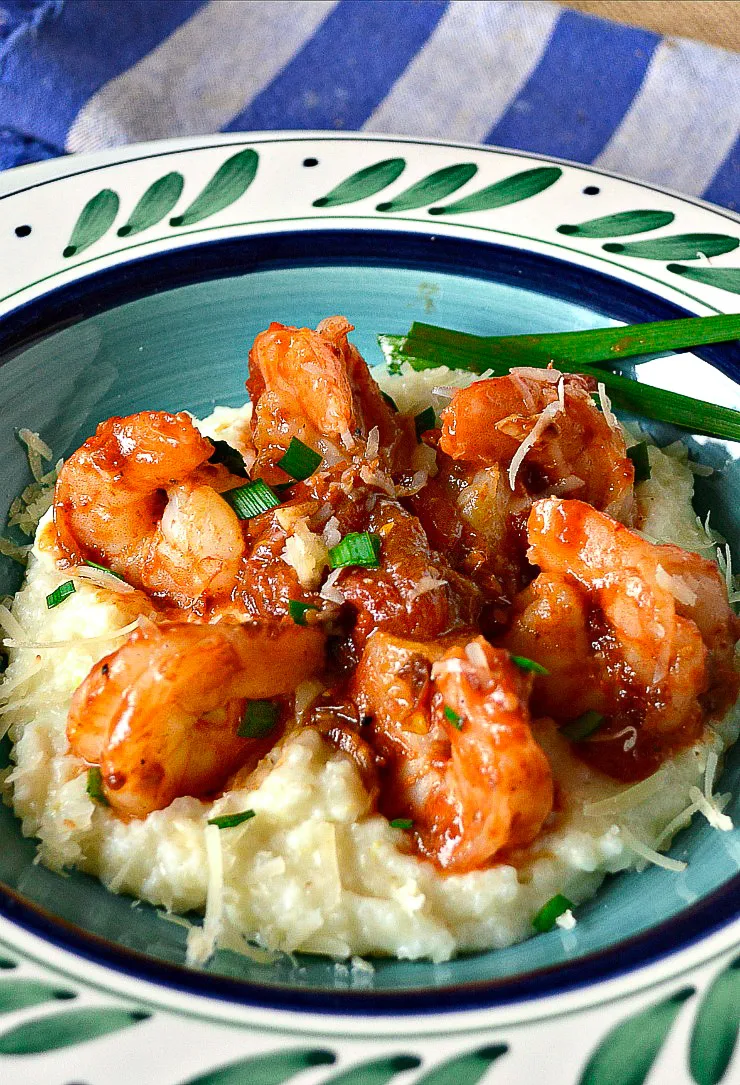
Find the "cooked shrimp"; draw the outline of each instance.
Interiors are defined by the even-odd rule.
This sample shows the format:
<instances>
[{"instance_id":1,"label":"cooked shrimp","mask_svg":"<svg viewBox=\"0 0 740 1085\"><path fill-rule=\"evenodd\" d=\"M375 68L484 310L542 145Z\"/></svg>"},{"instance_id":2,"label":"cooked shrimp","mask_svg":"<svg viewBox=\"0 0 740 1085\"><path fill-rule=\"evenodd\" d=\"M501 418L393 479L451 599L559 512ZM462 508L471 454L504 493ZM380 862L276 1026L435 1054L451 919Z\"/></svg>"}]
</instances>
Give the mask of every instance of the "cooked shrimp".
<instances>
[{"instance_id":1,"label":"cooked shrimp","mask_svg":"<svg viewBox=\"0 0 740 1085\"><path fill-rule=\"evenodd\" d=\"M709 702L726 704L736 696L737 680L731 658L738 630L719 572L706 560L672 546L656 546L583 502L547 498L536 503L528 519L529 559L543 571L515 601L512 625L503 642L514 652L533 657L550 672L535 679L534 707L561 720L574 718L591 709L610 718L616 730L632 725L655 759L673 743L692 739L706 716ZM639 772L637 765L617 766L617 775ZM632 742L633 760L640 757L641 745Z\"/></svg>"},{"instance_id":2,"label":"cooked shrimp","mask_svg":"<svg viewBox=\"0 0 740 1085\"><path fill-rule=\"evenodd\" d=\"M257 458L254 472L274 482L286 478L275 466L294 437L333 459L360 451L372 428L377 428L379 453L385 466L391 466L402 450L413 443L413 429L398 418L384 400L363 359L346 338L353 327L345 318L336 316L322 321L316 331L273 323L268 330L258 335L250 353L250 374L247 385L254 406L253 437Z\"/></svg>"},{"instance_id":3,"label":"cooked shrimp","mask_svg":"<svg viewBox=\"0 0 740 1085\"><path fill-rule=\"evenodd\" d=\"M621 432L612 427L590 399L596 385L590 378L543 369L536 377L531 371L513 370L510 375L480 381L457 391L442 415L441 450L456 460L482 468L496 463L508 471L522 444L544 417L547 422L527 452L512 482L516 490L536 496L554 490L585 501L621 521L629 523L632 511L634 472Z\"/></svg>"},{"instance_id":4,"label":"cooked shrimp","mask_svg":"<svg viewBox=\"0 0 740 1085\"><path fill-rule=\"evenodd\" d=\"M481 867L503 850L525 846L536 837L553 805L553 786L549 762L533 736L527 707L530 679L510 661L508 653L492 647L482 637L450 644L413 642L379 632L370 637L352 686L360 710L372 717L371 738L385 761L386 789L383 800L388 815L411 817L419 849L445 870L458 873Z\"/></svg>"},{"instance_id":5,"label":"cooked shrimp","mask_svg":"<svg viewBox=\"0 0 740 1085\"><path fill-rule=\"evenodd\" d=\"M276 734L265 740L239 738L237 730L246 699L267 699L288 693L322 666L324 638L316 629L252 624L231 624L224 620L216 624L173 623L136 630L118 650L97 663L73 696L66 729L71 750L89 764L100 765L104 795L115 812L137 818L169 805L179 795L205 796L219 789L231 774L252 756L261 756L275 742Z\"/></svg>"},{"instance_id":6,"label":"cooked shrimp","mask_svg":"<svg viewBox=\"0 0 740 1085\"><path fill-rule=\"evenodd\" d=\"M235 514L218 492L244 481L231 476L225 468L206 463L213 452L213 444L201 436L186 413L144 412L127 417L109 419L64 463L55 489L54 517L59 543L67 558L77 562L88 557L107 566L137 588L167 597L180 606L190 605L198 598L230 591L244 550L241 525Z\"/></svg>"}]
</instances>

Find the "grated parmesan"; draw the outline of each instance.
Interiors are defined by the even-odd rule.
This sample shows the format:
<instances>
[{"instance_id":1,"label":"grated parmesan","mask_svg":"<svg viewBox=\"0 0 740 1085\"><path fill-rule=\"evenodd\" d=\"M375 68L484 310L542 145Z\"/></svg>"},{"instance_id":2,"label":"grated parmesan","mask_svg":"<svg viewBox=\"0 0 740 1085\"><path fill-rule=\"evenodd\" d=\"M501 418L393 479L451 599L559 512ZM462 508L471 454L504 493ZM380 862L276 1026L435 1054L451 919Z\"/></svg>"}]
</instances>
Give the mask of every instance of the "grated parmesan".
<instances>
[{"instance_id":1,"label":"grated parmesan","mask_svg":"<svg viewBox=\"0 0 740 1085\"><path fill-rule=\"evenodd\" d=\"M548 405L539 416L533 428L521 444L511 461L508 474L510 488L514 491L517 475L520 467L530 449L535 445L537 441L556 415L563 411L559 398Z\"/></svg>"},{"instance_id":2,"label":"grated parmesan","mask_svg":"<svg viewBox=\"0 0 740 1085\"><path fill-rule=\"evenodd\" d=\"M75 645L100 643L127 636L139 627L139 617L136 620L121 628L91 637L76 637L47 642L31 642L12 638L1 641L4 647L18 650L22 649L33 650L70 647Z\"/></svg>"},{"instance_id":3,"label":"grated parmesan","mask_svg":"<svg viewBox=\"0 0 740 1085\"><path fill-rule=\"evenodd\" d=\"M71 577L91 584L95 586L121 594L130 594L137 591L132 585L116 576L112 572L88 566L74 566L69 571Z\"/></svg>"},{"instance_id":4,"label":"grated parmesan","mask_svg":"<svg viewBox=\"0 0 740 1085\"><path fill-rule=\"evenodd\" d=\"M606 392L605 386L603 382L599 382L597 386L601 408L605 419L610 428L622 438L624 433L619 423L611 408L611 402Z\"/></svg>"},{"instance_id":5,"label":"grated parmesan","mask_svg":"<svg viewBox=\"0 0 740 1085\"><path fill-rule=\"evenodd\" d=\"M680 576L675 576L668 573L660 563L656 567L656 581L660 587L670 592L677 601L688 606L694 606L697 601L697 595L690 587L684 578Z\"/></svg>"},{"instance_id":6,"label":"grated parmesan","mask_svg":"<svg viewBox=\"0 0 740 1085\"><path fill-rule=\"evenodd\" d=\"M378 456L380 439L379 434L379 430L377 425L370 430L367 441L366 450L366 456L368 460L374 460Z\"/></svg>"},{"instance_id":7,"label":"grated parmesan","mask_svg":"<svg viewBox=\"0 0 740 1085\"><path fill-rule=\"evenodd\" d=\"M647 801L664 786L666 775L661 767L657 772L636 784L614 795L598 801L584 804L582 813L587 817L609 817L629 810Z\"/></svg>"},{"instance_id":8,"label":"grated parmesan","mask_svg":"<svg viewBox=\"0 0 740 1085\"><path fill-rule=\"evenodd\" d=\"M682 872L687 869L688 864L684 861L671 858L658 852L637 837L626 827L622 826L620 830L620 834L625 844L636 854L648 862L668 870L676 872Z\"/></svg>"},{"instance_id":9,"label":"grated parmesan","mask_svg":"<svg viewBox=\"0 0 740 1085\"><path fill-rule=\"evenodd\" d=\"M205 912L202 927L194 927L189 931L187 939L187 956L189 964L203 964L213 955L223 923L223 858L219 828L214 825L206 825L204 835L208 868L208 881Z\"/></svg>"}]
</instances>

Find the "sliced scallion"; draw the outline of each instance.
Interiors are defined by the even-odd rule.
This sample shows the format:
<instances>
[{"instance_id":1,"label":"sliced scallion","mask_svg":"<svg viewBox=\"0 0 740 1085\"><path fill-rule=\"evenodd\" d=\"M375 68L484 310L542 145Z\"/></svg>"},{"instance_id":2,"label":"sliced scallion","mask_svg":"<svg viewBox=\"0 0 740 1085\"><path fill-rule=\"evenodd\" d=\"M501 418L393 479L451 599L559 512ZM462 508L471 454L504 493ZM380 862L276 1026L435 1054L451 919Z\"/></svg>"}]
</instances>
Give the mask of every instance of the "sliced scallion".
<instances>
[{"instance_id":1,"label":"sliced scallion","mask_svg":"<svg viewBox=\"0 0 740 1085\"><path fill-rule=\"evenodd\" d=\"M648 451L648 445L646 441L643 441L627 449L627 455L634 465L634 479L635 485L651 478L651 470Z\"/></svg>"},{"instance_id":2,"label":"sliced scallion","mask_svg":"<svg viewBox=\"0 0 740 1085\"><path fill-rule=\"evenodd\" d=\"M540 675L548 675L549 671L539 663L526 657L515 655L511 655L511 661L522 670Z\"/></svg>"},{"instance_id":3,"label":"sliced scallion","mask_svg":"<svg viewBox=\"0 0 740 1085\"><path fill-rule=\"evenodd\" d=\"M210 439L214 447L214 452L211 457L209 462L213 464L220 464L226 467L231 474L242 477L248 477L246 468L243 457L240 452L224 440Z\"/></svg>"},{"instance_id":4,"label":"sliced scallion","mask_svg":"<svg viewBox=\"0 0 740 1085\"><path fill-rule=\"evenodd\" d=\"M263 738L273 730L278 720L280 712L280 706L271 700L253 700L248 702L241 722L237 731L238 736L246 738Z\"/></svg>"},{"instance_id":5,"label":"sliced scallion","mask_svg":"<svg viewBox=\"0 0 740 1085\"><path fill-rule=\"evenodd\" d=\"M462 731L462 723L460 715L449 706L445 704L444 711L444 717L457 729Z\"/></svg>"},{"instance_id":6,"label":"sliced scallion","mask_svg":"<svg viewBox=\"0 0 740 1085\"><path fill-rule=\"evenodd\" d=\"M348 533L338 544L328 551L329 564L332 569L354 566L373 568L379 567L380 563L381 541L378 535L367 532Z\"/></svg>"},{"instance_id":7,"label":"sliced scallion","mask_svg":"<svg viewBox=\"0 0 740 1085\"><path fill-rule=\"evenodd\" d=\"M574 905L568 898L561 894L557 894L546 903L535 916L532 921L533 926L539 933L546 933L550 931L555 927L557 918L562 915L567 911L573 909Z\"/></svg>"},{"instance_id":8,"label":"sliced scallion","mask_svg":"<svg viewBox=\"0 0 740 1085\"><path fill-rule=\"evenodd\" d=\"M51 593L46 596L47 609L53 609L59 605L69 596L76 592L74 581L70 580L63 583L56 588Z\"/></svg>"},{"instance_id":9,"label":"sliced scallion","mask_svg":"<svg viewBox=\"0 0 740 1085\"><path fill-rule=\"evenodd\" d=\"M280 505L280 500L273 490L262 480L258 479L243 486L225 492L221 495L234 510L238 518L244 520L250 519Z\"/></svg>"},{"instance_id":10,"label":"sliced scallion","mask_svg":"<svg viewBox=\"0 0 740 1085\"><path fill-rule=\"evenodd\" d=\"M397 829L410 830L413 826L413 820L408 818L397 818L390 821L390 826Z\"/></svg>"},{"instance_id":11,"label":"sliced scallion","mask_svg":"<svg viewBox=\"0 0 740 1085\"><path fill-rule=\"evenodd\" d=\"M594 710L590 710L585 712L580 716L561 727L561 733L567 737L571 742L579 742L584 740L599 728L603 723L605 718L604 715Z\"/></svg>"},{"instance_id":12,"label":"sliced scallion","mask_svg":"<svg viewBox=\"0 0 740 1085\"><path fill-rule=\"evenodd\" d=\"M288 606L289 614L295 624L302 626L306 626L306 615L309 610L316 610L320 609L315 604L302 602L297 600L289 600Z\"/></svg>"},{"instance_id":13,"label":"sliced scallion","mask_svg":"<svg viewBox=\"0 0 740 1085\"><path fill-rule=\"evenodd\" d=\"M223 815L208 819L208 825L214 825L220 829L235 827L255 817L257 813L251 809L239 813Z\"/></svg>"},{"instance_id":14,"label":"sliced scallion","mask_svg":"<svg viewBox=\"0 0 740 1085\"><path fill-rule=\"evenodd\" d=\"M105 806L109 806L109 803L104 793L103 788L102 776L100 768L96 766L89 768L87 776L86 792L93 801Z\"/></svg>"},{"instance_id":15,"label":"sliced scallion","mask_svg":"<svg viewBox=\"0 0 740 1085\"><path fill-rule=\"evenodd\" d=\"M436 423L436 417L434 409L430 406L425 409L415 416L415 426L417 441L420 441L422 434L435 427Z\"/></svg>"},{"instance_id":16,"label":"sliced scallion","mask_svg":"<svg viewBox=\"0 0 740 1085\"><path fill-rule=\"evenodd\" d=\"M292 436L288 449L277 464L283 471L297 481L302 481L314 473L322 461L322 456L317 452L296 438Z\"/></svg>"}]
</instances>

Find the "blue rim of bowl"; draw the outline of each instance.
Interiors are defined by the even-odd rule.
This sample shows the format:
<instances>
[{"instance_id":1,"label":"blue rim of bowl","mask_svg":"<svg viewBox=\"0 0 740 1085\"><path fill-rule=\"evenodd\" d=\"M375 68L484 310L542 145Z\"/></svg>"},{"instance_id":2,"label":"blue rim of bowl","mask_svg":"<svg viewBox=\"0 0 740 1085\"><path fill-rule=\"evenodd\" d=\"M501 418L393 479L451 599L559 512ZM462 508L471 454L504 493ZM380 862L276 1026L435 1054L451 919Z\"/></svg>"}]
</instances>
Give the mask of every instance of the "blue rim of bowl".
<instances>
[{"instance_id":1,"label":"blue rim of bowl","mask_svg":"<svg viewBox=\"0 0 740 1085\"><path fill-rule=\"evenodd\" d=\"M493 243L389 230L321 230L254 235L236 240L211 240L97 271L17 308L0 320L0 367L37 341L96 314L150 294L202 281L288 267L379 266L462 274L520 286L588 306L610 318L632 322L694 315L676 304L602 272L594 272L562 259ZM63 920L0 882L0 915L63 950L120 973L184 993L255 1007L332 1015L374 1017L470 1011L533 1001L614 979L674 955L727 926L740 915L740 873L701 900L651 928L571 962L549 966L501 979L495 978L424 990L327 992L275 986L194 971L133 951ZM740 342L703 348L693 352L736 380L740 377Z\"/></svg>"}]
</instances>

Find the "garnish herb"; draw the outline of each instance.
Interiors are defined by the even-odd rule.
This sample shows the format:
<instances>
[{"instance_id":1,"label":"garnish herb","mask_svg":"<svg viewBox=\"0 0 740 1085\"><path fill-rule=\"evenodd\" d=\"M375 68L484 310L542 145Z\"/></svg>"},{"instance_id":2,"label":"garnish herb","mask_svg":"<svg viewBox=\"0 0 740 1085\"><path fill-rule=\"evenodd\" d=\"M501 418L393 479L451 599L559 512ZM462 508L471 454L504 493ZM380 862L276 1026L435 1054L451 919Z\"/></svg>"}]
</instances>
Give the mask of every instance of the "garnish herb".
<instances>
[{"instance_id":1,"label":"garnish herb","mask_svg":"<svg viewBox=\"0 0 740 1085\"><path fill-rule=\"evenodd\" d=\"M522 670L534 673L540 675L548 675L549 671L543 666L537 662L526 657L511 655L511 661Z\"/></svg>"},{"instance_id":2,"label":"garnish herb","mask_svg":"<svg viewBox=\"0 0 740 1085\"><path fill-rule=\"evenodd\" d=\"M234 448L227 441L209 438L214 447L214 452L209 461L210 463L223 465L229 470L231 474L243 477L248 477L244 460L240 452Z\"/></svg>"},{"instance_id":3,"label":"garnish herb","mask_svg":"<svg viewBox=\"0 0 740 1085\"><path fill-rule=\"evenodd\" d=\"M453 710L449 705L445 705L444 710L444 717L457 729L462 731L462 721L460 715Z\"/></svg>"},{"instance_id":4,"label":"garnish herb","mask_svg":"<svg viewBox=\"0 0 740 1085\"><path fill-rule=\"evenodd\" d=\"M399 829L410 830L413 826L413 820L406 818L398 818L390 821L390 826Z\"/></svg>"},{"instance_id":5,"label":"garnish herb","mask_svg":"<svg viewBox=\"0 0 740 1085\"><path fill-rule=\"evenodd\" d=\"M244 520L250 519L280 505L280 500L273 490L262 480L258 479L243 486L225 492L221 495L231 506L239 519Z\"/></svg>"},{"instance_id":6,"label":"garnish herb","mask_svg":"<svg viewBox=\"0 0 740 1085\"><path fill-rule=\"evenodd\" d=\"M125 578L104 565L85 559L84 564L90 567L106 573L124 582L125 582Z\"/></svg>"},{"instance_id":7,"label":"garnish herb","mask_svg":"<svg viewBox=\"0 0 740 1085\"><path fill-rule=\"evenodd\" d=\"M288 448L281 459L277 461L277 466L294 479L298 481L302 481L314 473L322 461L322 456L317 452L296 438L292 437Z\"/></svg>"},{"instance_id":8,"label":"garnish herb","mask_svg":"<svg viewBox=\"0 0 740 1085\"><path fill-rule=\"evenodd\" d=\"M430 406L425 409L415 416L415 426L417 441L420 441L422 434L429 430L434 428L436 424L436 417L434 409Z\"/></svg>"},{"instance_id":9,"label":"garnish herb","mask_svg":"<svg viewBox=\"0 0 740 1085\"><path fill-rule=\"evenodd\" d=\"M574 906L568 898L561 894L558 894L550 899L534 917L532 923L533 927L540 933L546 933L550 931L555 927L557 918L568 910L572 910Z\"/></svg>"},{"instance_id":10,"label":"garnish herb","mask_svg":"<svg viewBox=\"0 0 740 1085\"><path fill-rule=\"evenodd\" d=\"M103 791L102 776L101 771L99 767L91 767L88 771L87 778L86 791L92 800L104 806L109 806L109 803Z\"/></svg>"},{"instance_id":11,"label":"garnish herb","mask_svg":"<svg viewBox=\"0 0 740 1085\"><path fill-rule=\"evenodd\" d=\"M635 470L634 479L634 483L639 483L644 481L650 479L651 475L647 442L643 441L627 449L627 456L632 461Z\"/></svg>"},{"instance_id":12,"label":"garnish herb","mask_svg":"<svg viewBox=\"0 0 740 1085\"><path fill-rule=\"evenodd\" d=\"M381 540L377 534L365 532L347 534L338 544L330 549L328 554L330 567L334 569L352 566L358 566L370 568L377 568L380 564Z\"/></svg>"},{"instance_id":13,"label":"garnish herb","mask_svg":"<svg viewBox=\"0 0 740 1085\"><path fill-rule=\"evenodd\" d=\"M257 813L251 809L239 813L223 815L208 819L208 824L217 826L220 829L235 827L255 817Z\"/></svg>"},{"instance_id":14,"label":"garnish herb","mask_svg":"<svg viewBox=\"0 0 740 1085\"><path fill-rule=\"evenodd\" d=\"M69 596L75 593L75 583L71 580L61 584L46 596L47 609L53 609L59 605Z\"/></svg>"},{"instance_id":15,"label":"garnish herb","mask_svg":"<svg viewBox=\"0 0 740 1085\"><path fill-rule=\"evenodd\" d=\"M306 613L310 610L316 610L320 609L315 604L302 602L297 600L289 600L288 606L289 614L295 624L302 626L306 626Z\"/></svg>"},{"instance_id":16,"label":"garnish herb","mask_svg":"<svg viewBox=\"0 0 740 1085\"><path fill-rule=\"evenodd\" d=\"M237 731L239 737L252 738L261 738L267 736L274 728L280 715L280 706L275 702L268 700L253 700L248 702L241 722Z\"/></svg>"},{"instance_id":17,"label":"garnish herb","mask_svg":"<svg viewBox=\"0 0 740 1085\"><path fill-rule=\"evenodd\" d=\"M415 370L441 366L483 374L504 375L517 366L544 368L551 362L566 371L586 374L603 383L614 407L649 418L683 427L695 433L738 441L740 437L740 412L645 384L603 367L616 364L622 359L680 350L713 342L732 341L740 336L740 314L724 314L715 317L686 319L571 333L557 333L538 336L480 337L415 321L407 337L383 335L378 338L387 361L406 362Z\"/></svg>"},{"instance_id":18,"label":"garnish herb","mask_svg":"<svg viewBox=\"0 0 740 1085\"><path fill-rule=\"evenodd\" d=\"M600 713L593 710L588 710L580 716L566 724L561 728L561 732L572 742L579 742L584 740L594 732L603 724L605 717Z\"/></svg>"},{"instance_id":19,"label":"garnish herb","mask_svg":"<svg viewBox=\"0 0 740 1085\"><path fill-rule=\"evenodd\" d=\"M398 409L397 405L392 397L384 391L381 390L381 396L386 403L393 411L397 413Z\"/></svg>"}]
</instances>

